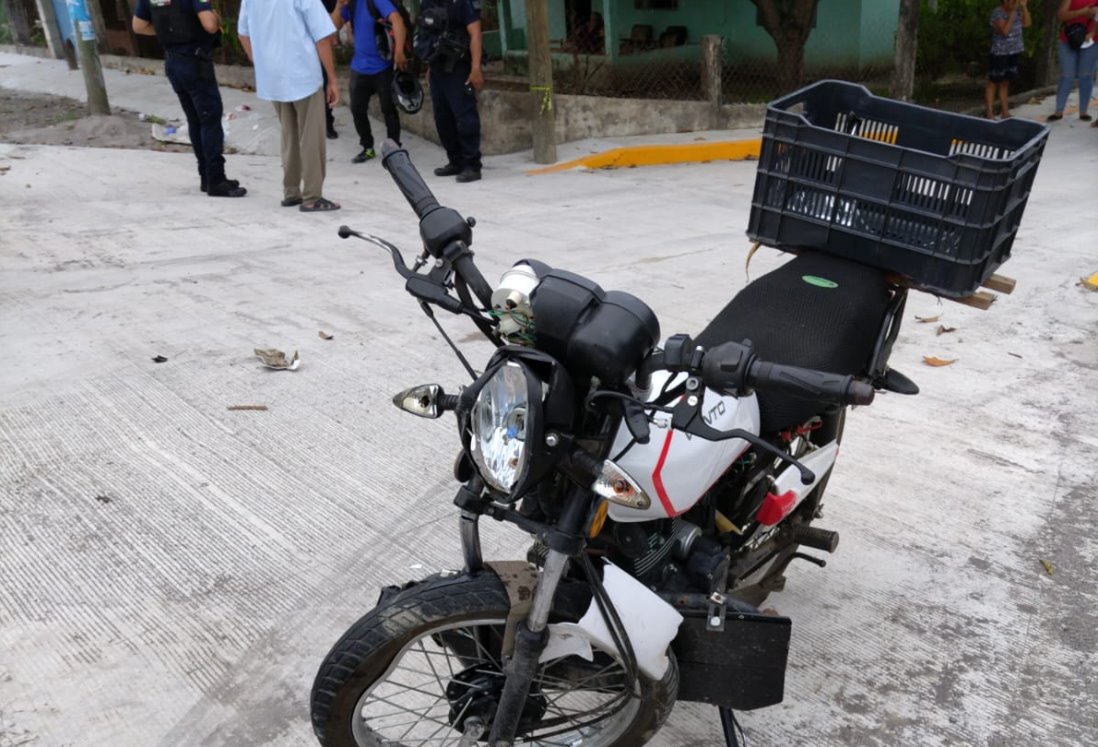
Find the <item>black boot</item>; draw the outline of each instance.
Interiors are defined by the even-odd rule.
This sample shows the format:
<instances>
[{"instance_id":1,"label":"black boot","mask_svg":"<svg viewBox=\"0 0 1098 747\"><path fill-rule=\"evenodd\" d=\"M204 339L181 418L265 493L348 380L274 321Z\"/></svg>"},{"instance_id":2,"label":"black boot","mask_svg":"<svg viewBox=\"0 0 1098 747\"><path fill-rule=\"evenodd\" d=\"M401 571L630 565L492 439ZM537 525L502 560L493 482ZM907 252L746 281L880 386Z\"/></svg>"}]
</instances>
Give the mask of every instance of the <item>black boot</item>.
<instances>
[{"instance_id":1,"label":"black boot","mask_svg":"<svg viewBox=\"0 0 1098 747\"><path fill-rule=\"evenodd\" d=\"M462 172L460 167L453 163L447 163L446 165L434 169L434 174L441 177L454 176Z\"/></svg>"},{"instance_id":2,"label":"black boot","mask_svg":"<svg viewBox=\"0 0 1098 747\"><path fill-rule=\"evenodd\" d=\"M207 194L212 197L243 197L248 191L239 185L235 180L225 180L209 187Z\"/></svg>"},{"instance_id":3,"label":"black boot","mask_svg":"<svg viewBox=\"0 0 1098 747\"><path fill-rule=\"evenodd\" d=\"M222 183L230 185L234 188L239 187L239 181L234 179L225 179ZM202 192L207 193L208 191L208 185L206 179L202 177L200 184L200 188Z\"/></svg>"}]
</instances>

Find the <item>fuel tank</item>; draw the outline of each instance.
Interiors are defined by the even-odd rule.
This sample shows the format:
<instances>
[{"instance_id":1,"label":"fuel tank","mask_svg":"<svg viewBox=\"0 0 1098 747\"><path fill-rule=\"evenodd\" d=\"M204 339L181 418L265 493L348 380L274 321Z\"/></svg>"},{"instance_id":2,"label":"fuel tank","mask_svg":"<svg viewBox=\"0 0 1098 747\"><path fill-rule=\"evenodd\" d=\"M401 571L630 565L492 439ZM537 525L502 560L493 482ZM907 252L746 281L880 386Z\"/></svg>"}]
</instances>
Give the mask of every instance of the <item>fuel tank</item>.
<instances>
[{"instance_id":1,"label":"fuel tank","mask_svg":"<svg viewBox=\"0 0 1098 747\"><path fill-rule=\"evenodd\" d=\"M610 503L609 516L617 522L637 522L678 516L693 507L709 488L751 444L738 438L719 441L710 441L671 429L671 414L655 412L650 425L650 438L647 444L635 443L626 425L621 423L609 456L652 498L648 509L637 509ZM703 417L710 427L720 430L740 429L758 435L760 428L759 408L755 394L740 398L721 395L706 388L703 400ZM664 371L653 375L647 402L657 397L671 375Z\"/></svg>"}]
</instances>

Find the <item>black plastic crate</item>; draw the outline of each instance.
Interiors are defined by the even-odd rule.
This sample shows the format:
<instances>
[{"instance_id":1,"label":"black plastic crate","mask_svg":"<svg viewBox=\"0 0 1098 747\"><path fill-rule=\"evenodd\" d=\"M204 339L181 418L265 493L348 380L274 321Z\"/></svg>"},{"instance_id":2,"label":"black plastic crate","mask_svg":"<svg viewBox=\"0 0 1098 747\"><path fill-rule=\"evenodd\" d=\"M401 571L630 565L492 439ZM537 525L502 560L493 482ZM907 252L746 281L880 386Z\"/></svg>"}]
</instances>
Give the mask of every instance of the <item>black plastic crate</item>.
<instances>
[{"instance_id":1,"label":"black plastic crate","mask_svg":"<svg viewBox=\"0 0 1098 747\"><path fill-rule=\"evenodd\" d=\"M864 86L840 81L821 81L771 103L768 107L748 229L749 238L786 251L819 250L906 276L911 286L945 296L964 296L976 290L1009 256L1048 135L1048 126L1016 118L996 122L873 96Z\"/></svg>"}]
</instances>

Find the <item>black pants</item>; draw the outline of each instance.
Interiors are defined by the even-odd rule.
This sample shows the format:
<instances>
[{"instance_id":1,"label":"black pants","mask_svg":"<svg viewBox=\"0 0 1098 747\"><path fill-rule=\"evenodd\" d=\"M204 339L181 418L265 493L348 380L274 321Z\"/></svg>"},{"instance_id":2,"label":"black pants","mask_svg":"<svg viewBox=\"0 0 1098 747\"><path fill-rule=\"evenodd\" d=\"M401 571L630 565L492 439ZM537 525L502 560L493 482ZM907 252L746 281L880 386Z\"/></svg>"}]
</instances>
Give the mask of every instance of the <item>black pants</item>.
<instances>
[{"instance_id":1,"label":"black pants","mask_svg":"<svg viewBox=\"0 0 1098 747\"><path fill-rule=\"evenodd\" d=\"M197 161L200 178L211 186L226 180L223 153L224 137L222 122L223 107L212 60L205 60L192 56L169 52L165 60L165 72L181 104L187 119L189 136Z\"/></svg>"},{"instance_id":2,"label":"black pants","mask_svg":"<svg viewBox=\"0 0 1098 747\"><path fill-rule=\"evenodd\" d=\"M480 133L480 123L475 92L465 86L471 70L468 60L458 63L448 73L442 66L432 65L430 72L430 89L437 131L450 163L463 169L481 170Z\"/></svg>"},{"instance_id":3,"label":"black pants","mask_svg":"<svg viewBox=\"0 0 1098 747\"><path fill-rule=\"evenodd\" d=\"M391 68L374 75L361 74L352 70L350 78L350 105L355 127L360 139L361 146L365 149L374 148L374 140L368 116L368 105L371 98L376 92L386 125L386 136L400 144L400 125L399 116L392 95L392 83L393 73Z\"/></svg>"}]
</instances>

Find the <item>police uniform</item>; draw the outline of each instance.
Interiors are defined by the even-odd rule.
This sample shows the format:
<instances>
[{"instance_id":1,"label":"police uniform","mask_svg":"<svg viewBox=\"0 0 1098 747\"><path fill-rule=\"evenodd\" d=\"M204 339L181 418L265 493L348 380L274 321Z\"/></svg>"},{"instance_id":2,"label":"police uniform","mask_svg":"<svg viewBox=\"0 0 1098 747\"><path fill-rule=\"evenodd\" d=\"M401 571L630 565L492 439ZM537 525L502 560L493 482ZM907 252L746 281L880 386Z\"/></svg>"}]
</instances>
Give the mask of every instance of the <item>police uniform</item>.
<instances>
[{"instance_id":1,"label":"police uniform","mask_svg":"<svg viewBox=\"0 0 1098 747\"><path fill-rule=\"evenodd\" d=\"M422 21L417 32L427 38L422 46L417 39L417 52L424 48L430 67L430 90L436 125L440 140L447 153L449 164L434 171L438 176L457 175L463 181L479 178L481 167L480 138L480 122L474 88L466 83L471 72L470 38L466 26L480 20L480 0L424 0L420 10L420 20L431 8L447 10L444 28L426 34Z\"/></svg>"},{"instance_id":2,"label":"police uniform","mask_svg":"<svg viewBox=\"0 0 1098 747\"><path fill-rule=\"evenodd\" d=\"M187 119L189 136L197 160L202 190L214 196L242 196L246 190L226 178L223 153L224 139L222 124L223 105L215 75L212 52L220 42L220 35L207 33L198 18L198 12L214 10L209 0L137 0L134 11L136 17L153 25L157 37L165 51L165 73L179 99Z\"/></svg>"}]
</instances>

